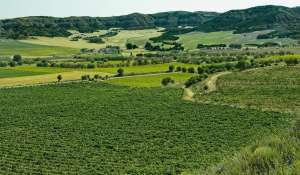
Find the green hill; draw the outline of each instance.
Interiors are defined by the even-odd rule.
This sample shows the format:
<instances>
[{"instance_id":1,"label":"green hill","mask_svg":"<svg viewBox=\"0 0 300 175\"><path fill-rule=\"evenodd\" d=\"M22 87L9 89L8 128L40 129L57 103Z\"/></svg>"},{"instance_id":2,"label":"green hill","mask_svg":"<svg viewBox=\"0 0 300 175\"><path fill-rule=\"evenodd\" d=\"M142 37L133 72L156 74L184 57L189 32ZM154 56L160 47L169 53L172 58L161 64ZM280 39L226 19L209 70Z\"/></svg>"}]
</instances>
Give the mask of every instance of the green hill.
<instances>
[{"instance_id":1,"label":"green hill","mask_svg":"<svg viewBox=\"0 0 300 175\"><path fill-rule=\"evenodd\" d=\"M2 37L7 37L16 39L23 38L27 36L47 36L51 37L56 36L68 36L72 34L67 30L76 30L84 33L87 32L93 32L100 29L118 28L129 29L143 29L159 27L172 27L192 25L194 26L199 25L208 20L211 19L217 15L217 13L209 12L186 12L178 11L176 12L170 12L154 14L150 15L135 13L123 16L109 17L76 17L60 18L37 16L39 17L28 17L22 18L8 19L0 21L0 33Z\"/></svg>"},{"instance_id":2,"label":"green hill","mask_svg":"<svg viewBox=\"0 0 300 175\"><path fill-rule=\"evenodd\" d=\"M206 32L223 31L235 31L235 33L241 33L265 30L276 30L268 35L260 36L263 38L271 38L278 37L283 38L287 37L296 38L300 38L300 7L291 8L280 6L270 6L260 6L242 10L233 10L220 14L213 12L189 12L181 11L167 12L152 14L145 14L135 13L123 16L107 17L69 17L65 18L45 17L41 16L35 17L29 17L0 20L0 36L9 38L18 39L30 36L47 36L51 37L56 36L68 36L72 34L67 30L76 30L84 33L89 32L94 32L101 29L117 28L130 29L145 29L159 27L163 27L169 29L173 29L182 26L182 30L184 31L185 27L194 27L194 29L188 30L188 32L198 30Z\"/></svg>"},{"instance_id":3,"label":"green hill","mask_svg":"<svg viewBox=\"0 0 300 175\"><path fill-rule=\"evenodd\" d=\"M201 30L210 32L215 31L229 31L233 30L237 33L241 33L273 29L277 30L275 34L274 32L272 37L280 36L278 37L291 37L296 38L300 27L300 21L299 8L291 8L280 6L261 6L242 10L233 10L220 15L212 20L206 22L198 28Z\"/></svg>"}]
</instances>

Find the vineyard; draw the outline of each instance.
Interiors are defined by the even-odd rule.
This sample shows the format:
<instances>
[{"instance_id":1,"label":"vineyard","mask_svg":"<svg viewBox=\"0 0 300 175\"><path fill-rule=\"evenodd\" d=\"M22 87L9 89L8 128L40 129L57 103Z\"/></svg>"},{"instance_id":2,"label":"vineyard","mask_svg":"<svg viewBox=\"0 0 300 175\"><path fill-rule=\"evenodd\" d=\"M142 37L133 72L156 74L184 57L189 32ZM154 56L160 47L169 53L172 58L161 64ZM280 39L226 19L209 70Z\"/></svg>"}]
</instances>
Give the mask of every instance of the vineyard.
<instances>
[{"instance_id":1,"label":"vineyard","mask_svg":"<svg viewBox=\"0 0 300 175\"><path fill-rule=\"evenodd\" d=\"M65 173L74 174L173 174L185 171L199 170L215 163L256 139L268 134L279 132L288 126L291 116L285 114L227 107L215 105L195 104L181 100L182 90L170 88L129 88L94 82L96 83L80 83L9 89L0 90L1 129L0 162L0 174L61 174Z\"/></svg>"},{"instance_id":2,"label":"vineyard","mask_svg":"<svg viewBox=\"0 0 300 175\"><path fill-rule=\"evenodd\" d=\"M217 81L218 91L213 93L207 94L199 94L195 97L199 100L203 102L210 103L208 102L227 104L246 107L264 109L276 111L291 112L299 112L300 100L300 79L299 75L300 67L298 66L279 66L275 67L265 68L260 68L255 70L240 72L238 72L223 76Z\"/></svg>"}]
</instances>

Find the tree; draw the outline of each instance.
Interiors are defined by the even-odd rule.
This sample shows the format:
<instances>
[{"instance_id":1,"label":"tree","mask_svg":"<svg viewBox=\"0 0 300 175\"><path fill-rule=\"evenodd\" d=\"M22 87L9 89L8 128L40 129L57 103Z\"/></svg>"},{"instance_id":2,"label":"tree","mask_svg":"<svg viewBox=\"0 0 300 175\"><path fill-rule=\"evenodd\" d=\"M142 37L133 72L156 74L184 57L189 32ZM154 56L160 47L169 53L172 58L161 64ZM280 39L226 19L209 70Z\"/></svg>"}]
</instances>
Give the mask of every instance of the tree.
<instances>
[{"instance_id":1,"label":"tree","mask_svg":"<svg viewBox=\"0 0 300 175\"><path fill-rule=\"evenodd\" d=\"M184 73L188 72L187 71L187 70L184 66L182 69L183 74Z\"/></svg>"},{"instance_id":2,"label":"tree","mask_svg":"<svg viewBox=\"0 0 300 175\"><path fill-rule=\"evenodd\" d=\"M242 47L242 45L240 44L231 44L228 46L232 49L241 49Z\"/></svg>"},{"instance_id":3,"label":"tree","mask_svg":"<svg viewBox=\"0 0 300 175\"><path fill-rule=\"evenodd\" d=\"M179 72L183 69L179 66L177 67L176 68L176 72Z\"/></svg>"},{"instance_id":4,"label":"tree","mask_svg":"<svg viewBox=\"0 0 300 175\"><path fill-rule=\"evenodd\" d=\"M9 66L12 67L14 67L18 64L14 61L10 61L12 62L9 62Z\"/></svg>"},{"instance_id":5,"label":"tree","mask_svg":"<svg viewBox=\"0 0 300 175\"><path fill-rule=\"evenodd\" d=\"M176 82L169 77L165 77L167 78L163 78L161 82L162 85L165 86L166 86L170 83L174 84L172 83Z\"/></svg>"},{"instance_id":6,"label":"tree","mask_svg":"<svg viewBox=\"0 0 300 175\"><path fill-rule=\"evenodd\" d=\"M189 67L188 69L188 73L195 73L195 68L193 67Z\"/></svg>"},{"instance_id":7,"label":"tree","mask_svg":"<svg viewBox=\"0 0 300 175\"><path fill-rule=\"evenodd\" d=\"M205 71L203 67L199 67L197 68L198 74L203 74Z\"/></svg>"},{"instance_id":8,"label":"tree","mask_svg":"<svg viewBox=\"0 0 300 175\"><path fill-rule=\"evenodd\" d=\"M120 68L117 70L118 76L124 76L124 69Z\"/></svg>"},{"instance_id":9,"label":"tree","mask_svg":"<svg viewBox=\"0 0 300 175\"><path fill-rule=\"evenodd\" d=\"M57 77L58 82L60 82L63 78L61 74L60 73Z\"/></svg>"},{"instance_id":10,"label":"tree","mask_svg":"<svg viewBox=\"0 0 300 175\"><path fill-rule=\"evenodd\" d=\"M236 68L241 69L239 70L244 70L250 68L251 67L251 63L250 62L245 60L241 60L240 62L239 60L236 66Z\"/></svg>"},{"instance_id":11,"label":"tree","mask_svg":"<svg viewBox=\"0 0 300 175\"><path fill-rule=\"evenodd\" d=\"M288 58L290 59L285 59L284 62L289 66L295 65L299 63L299 60L296 58Z\"/></svg>"},{"instance_id":12,"label":"tree","mask_svg":"<svg viewBox=\"0 0 300 175\"><path fill-rule=\"evenodd\" d=\"M13 61L18 63L21 62L22 62L22 56L20 55L14 55L13 57Z\"/></svg>"},{"instance_id":13,"label":"tree","mask_svg":"<svg viewBox=\"0 0 300 175\"><path fill-rule=\"evenodd\" d=\"M131 43L127 43L126 46L127 50L131 50L136 49L139 47L136 45Z\"/></svg>"},{"instance_id":14,"label":"tree","mask_svg":"<svg viewBox=\"0 0 300 175\"><path fill-rule=\"evenodd\" d=\"M174 65L170 65L169 68L169 72L174 72L175 68L175 66Z\"/></svg>"}]
</instances>

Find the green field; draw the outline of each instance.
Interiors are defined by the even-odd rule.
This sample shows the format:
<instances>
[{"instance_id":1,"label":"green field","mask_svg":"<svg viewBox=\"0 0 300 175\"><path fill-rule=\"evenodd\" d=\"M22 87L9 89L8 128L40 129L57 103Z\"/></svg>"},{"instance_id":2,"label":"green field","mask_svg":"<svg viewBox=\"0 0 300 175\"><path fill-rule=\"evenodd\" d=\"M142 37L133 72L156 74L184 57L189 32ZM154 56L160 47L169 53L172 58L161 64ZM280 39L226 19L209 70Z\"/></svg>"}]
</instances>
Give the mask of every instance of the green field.
<instances>
[{"instance_id":1,"label":"green field","mask_svg":"<svg viewBox=\"0 0 300 175\"><path fill-rule=\"evenodd\" d=\"M183 43L185 47L185 48L192 49L196 49L198 44L230 44L234 43L247 44L261 44L265 42L277 42L284 45L287 44L295 44L298 42L295 40L283 38L281 39L266 39L258 40L256 39L259 34L264 34L270 32L268 31L261 31L249 33L239 34L235 34L234 35L232 31L223 31L221 32L213 32L209 33L197 32L193 32L185 34L179 35L180 39L178 40Z\"/></svg>"},{"instance_id":2,"label":"green field","mask_svg":"<svg viewBox=\"0 0 300 175\"><path fill-rule=\"evenodd\" d=\"M14 69L0 68L0 78L5 78L16 77L31 76L36 75L40 75L45 74L44 72L32 71L18 70Z\"/></svg>"},{"instance_id":3,"label":"green field","mask_svg":"<svg viewBox=\"0 0 300 175\"><path fill-rule=\"evenodd\" d=\"M74 174L172 174L185 171L203 169L223 159L224 156L229 155L240 148L265 135L279 131L287 127L290 119L288 115L277 113L235 108L216 105L195 104L181 100L182 90L170 88L128 88L99 83L76 83L46 86L9 89L0 90L1 129L0 162L0 173L31 174L59 174L63 173Z\"/></svg>"},{"instance_id":4,"label":"green field","mask_svg":"<svg viewBox=\"0 0 300 175\"><path fill-rule=\"evenodd\" d=\"M217 85L218 91L210 94L199 95L197 98L201 101L234 105L247 107L251 107L271 110L293 112L300 112L299 108L300 104L300 76L299 78L300 66L293 67L281 66L277 67L266 68L262 68L255 70L235 73L223 76L217 81Z\"/></svg>"},{"instance_id":5,"label":"green field","mask_svg":"<svg viewBox=\"0 0 300 175\"><path fill-rule=\"evenodd\" d=\"M34 44L25 43L18 41L14 40L0 39L0 56L12 56L10 55L20 54L24 56L42 56L61 55L70 55L78 53L79 51L78 49L70 48L64 46L58 47L49 46Z\"/></svg>"},{"instance_id":6,"label":"green field","mask_svg":"<svg viewBox=\"0 0 300 175\"><path fill-rule=\"evenodd\" d=\"M149 73L154 73L165 72L169 70L169 66L171 65L178 66L187 67L185 68L192 67L197 67L197 65L191 64L187 64L175 62L173 63L158 64L150 65L135 66L125 67L123 68L125 72L123 73L128 74L136 73L134 74ZM105 72L115 74L119 68L117 67L114 67L110 68L96 68L95 70L102 72Z\"/></svg>"},{"instance_id":7,"label":"green field","mask_svg":"<svg viewBox=\"0 0 300 175\"><path fill-rule=\"evenodd\" d=\"M146 75L130 77L125 77L108 80L107 82L112 84L124 86L135 87L162 87L161 82L163 78L169 77L176 81L174 85L178 85L179 86L183 84L185 84L183 83L191 77L196 75L195 74L181 73L169 73L171 74L152 75Z\"/></svg>"}]
</instances>

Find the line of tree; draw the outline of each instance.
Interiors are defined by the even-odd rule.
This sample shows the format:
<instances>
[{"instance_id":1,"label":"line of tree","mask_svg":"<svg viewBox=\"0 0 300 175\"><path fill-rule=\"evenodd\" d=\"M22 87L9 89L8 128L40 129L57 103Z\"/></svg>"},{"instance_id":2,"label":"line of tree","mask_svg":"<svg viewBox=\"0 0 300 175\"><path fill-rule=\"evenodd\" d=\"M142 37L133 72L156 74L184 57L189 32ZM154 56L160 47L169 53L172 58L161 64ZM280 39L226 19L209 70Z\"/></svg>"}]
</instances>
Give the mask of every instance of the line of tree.
<instances>
[{"instance_id":1,"label":"line of tree","mask_svg":"<svg viewBox=\"0 0 300 175\"><path fill-rule=\"evenodd\" d=\"M147 42L144 47L146 49L144 50L155 51L173 51L171 50L183 51L184 49L184 48L181 43L174 43L173 47L167 48L163 48L158 45L153 45L149 42Z\"/></svg>"}]
</instances>

